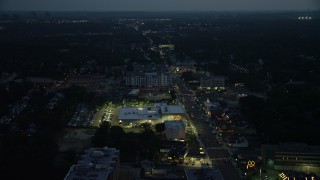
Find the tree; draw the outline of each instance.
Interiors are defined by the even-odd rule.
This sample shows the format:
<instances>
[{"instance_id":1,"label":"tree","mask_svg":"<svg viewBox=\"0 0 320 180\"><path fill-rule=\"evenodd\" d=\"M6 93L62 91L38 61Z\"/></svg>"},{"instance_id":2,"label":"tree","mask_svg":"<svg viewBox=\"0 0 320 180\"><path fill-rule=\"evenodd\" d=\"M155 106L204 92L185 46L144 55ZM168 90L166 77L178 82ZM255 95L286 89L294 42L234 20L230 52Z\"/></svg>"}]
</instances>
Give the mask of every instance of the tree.
<instances>
[{"instance_id":1,"label":"tree","mask_svg":"<svg viewBox=\"0 0 320 180\"><path fill-rule=\"evenodd\" d=\"M170 94L172 99L175 100L176 99L176 95L174 90L170 90Z\"/></svg>"},{"instance_id":2,"label":"tree","mask_svg":"<svg viewBox=\"0 0 320 180\"><path fill-rule=\"evenodd\" d=\"M154 157L155 153L159 151L160 146L159 139L155 136L154 132L150 129L145 129L140 135L140 140L142 147L142 156L144 156L144 158L151 159L151 161Z\"/></svg>"},{"instance_id":3,"label":"tree","mask_svg":"<svg viewBox=\"0 0 320 180\"><path fill-rule=\"evenodd\" d=\"M247 118L252 122L256 123L258 117L259 117L261 110L265 107L265 103L263 99L258 97L249 95L249 96L241 98L239 101L240 105L242 109L242 111Z\"/></svg>"},{"instance_id":4,"label":"tree","mask_svg":"<svg viewBox=\"0 0 320 180\"><path fill-rule=\"evenodd\" d=\"M117 126L112 126L110 129L110 139L111 145L112 145L118 148L120 147L123 139L125 135L125 133L123 129L121 128L123 127Z\"/></svg>"},{"instance_id":5,"label":"tree","mask_svg":"<svg viewBox=\"0 0 320 180\"><path fill-rule=\"evenodd\" d=\"M165 130L165 124L163 123L159 123L155 125L155 128L156 132L161 133Z\"/></svg>"},{"instance_id":6,"label":"tree","mask_svg":"<svg viewBox=\"0 0 320 180\"><path fill-rule=\"evenodd\" d=\"M100 126L96 131L96 132L92 139L92 144L96 147L104 147L109 145L110 143L110 128L111 124L109 122L105 121L103 121Z\"/></svg>"}]
</instances>

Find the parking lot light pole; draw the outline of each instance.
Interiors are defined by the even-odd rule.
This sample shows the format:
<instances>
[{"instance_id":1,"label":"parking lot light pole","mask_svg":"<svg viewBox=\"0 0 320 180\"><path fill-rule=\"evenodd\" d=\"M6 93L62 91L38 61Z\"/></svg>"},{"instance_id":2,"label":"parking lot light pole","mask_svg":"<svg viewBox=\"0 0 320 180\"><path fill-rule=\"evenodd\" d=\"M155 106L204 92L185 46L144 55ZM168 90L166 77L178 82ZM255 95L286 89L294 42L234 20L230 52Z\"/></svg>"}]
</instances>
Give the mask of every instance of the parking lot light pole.
<instances>
[{"instance_id":1,"label":"parking lot light pole","mask_svg":"<svg viewBox=\"0 0 320 180\"><path fill-rule=\"evenodd\" d=\"M260 174L260 180L262 180L261 174L262 172L260 167L260 172L259 170Z\"/></svg>"}]
</instances>

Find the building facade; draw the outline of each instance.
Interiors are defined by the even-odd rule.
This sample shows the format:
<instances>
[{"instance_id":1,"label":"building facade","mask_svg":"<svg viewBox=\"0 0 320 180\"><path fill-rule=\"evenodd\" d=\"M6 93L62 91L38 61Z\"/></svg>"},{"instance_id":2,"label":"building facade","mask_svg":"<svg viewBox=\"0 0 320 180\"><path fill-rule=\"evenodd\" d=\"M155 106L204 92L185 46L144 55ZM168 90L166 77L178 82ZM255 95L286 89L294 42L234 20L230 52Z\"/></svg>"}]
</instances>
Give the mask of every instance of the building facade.
<instances>
[{"instance_id":1,"label":"building facade","mask_svg":"<svg viewBox=\"0 0 320 180\"><path fill-rule=\"evenodd\" d=\"M221 76L217 76L213 78L213 85L214 89L225 89L225 78Z\"/></svg>"},{"instance_id":2,"label":"building facade","mask_svg":"<svg viewBox=\"0 0 320 180\"><path fill-rule=\"evenodd\" d=\"M203 75L200 79L200 88L203 89L209 89L220 90L224 90L225 88L225 77L219 76L213 76L207 73L208 74Z\"/></svg>"},{"instance_id":3,"label":"building facade","mask_svg":"<svg viewBox=\"0 0 320 180\"><path fill-rule=\"evenodd\" d=\"M133 71L132 72L128 72L126 76L125 77L125 82L127 86L142 87L164 87L171 86L171 76L169 72L167 67L163 65L159 65L151 64L149 65L134 65Z\"/></svg>"}]
</instances>

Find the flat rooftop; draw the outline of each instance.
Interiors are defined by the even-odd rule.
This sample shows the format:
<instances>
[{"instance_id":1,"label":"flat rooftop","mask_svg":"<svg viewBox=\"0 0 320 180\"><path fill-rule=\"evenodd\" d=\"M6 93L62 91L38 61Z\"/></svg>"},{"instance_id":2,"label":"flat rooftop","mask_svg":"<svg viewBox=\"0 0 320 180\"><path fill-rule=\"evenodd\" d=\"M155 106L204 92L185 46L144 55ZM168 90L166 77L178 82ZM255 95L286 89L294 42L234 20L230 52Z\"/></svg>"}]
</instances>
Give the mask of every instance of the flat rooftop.
<instances>
[{"instance_id":1,"label":"flat rooftop","mask_svg":"<svg viewBox=\"0 0 320 180\"><path fill-rule=\"evenodd\" d=\"M167 120L169 121L165 121L165 127L167 128L176 129L180 129L185 128L185 127L182 121L178 120Z\"/></svg>"},{"instance_id":2,"label":"flat rooftop","mask_svg":"<svg viewBox=\"0 0 320 180\"><path fill-rule=\"evenodd\" d=\"M158 103L154 105L156 106L142 107L125 107L120 109L118 119L121 120L135 120L150 119L150 120L154 119L158 119L162 118L162 115L170 115L181 114L185 114L185 111L183 107L179 105L168 105L164 103Z\"/></svg>"},{"instance_id":3,"label":"flat rooftop","mask_svg":"<svg viewBox=\"0 0 320 180\"><path fill-rule=\"evenodd\" d=\"M161 109L154 107L125 107L120 109L118 119L123 120L132 120L149 119L159 119L162 117L159 111Z\"/></svg>"},{"instance_id":4,"label":"flat rooftop","mask_svg":"<svg viewBox=\"0 0 320 180\"><path fill-rule=\"evenodd\" d=\"M68 173L65 178L65 180L69 180L80 179L84 180L101 179L107 179L108 175L114 170L117 163L119 163L117 159L119 158L119 150L118 150L114 148L110 148L104 147L106 148L93 148L86 150L84 155L82 155L80 160L79 160L77 165L73 165L70 169Z\"/></svg>"},{"instance_id":5,"label":"flat rooftop","mask_svg":"<svg viewBox=\"0 0 320 180\"><path fill-rule=\"evenodd\" d=\"M186 113L184 108L180 105L170 105L158 103L155 105L158 106L161 108L161 113L165 115L178 114L184 114Z\"/></svg>"}]
</instances>

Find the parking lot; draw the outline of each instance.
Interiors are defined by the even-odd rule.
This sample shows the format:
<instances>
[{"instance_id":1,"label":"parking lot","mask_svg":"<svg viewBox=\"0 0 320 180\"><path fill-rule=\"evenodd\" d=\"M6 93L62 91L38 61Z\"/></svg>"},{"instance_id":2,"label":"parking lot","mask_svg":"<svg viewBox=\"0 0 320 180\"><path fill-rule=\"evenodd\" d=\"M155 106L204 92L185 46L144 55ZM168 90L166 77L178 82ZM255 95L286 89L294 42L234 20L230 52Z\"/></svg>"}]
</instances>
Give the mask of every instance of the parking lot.
<instances>
[{"instance_id":1,"label":"parking lot","mask_svg":"<svg viewBox=\"0 0 320 180\"><path fill-rule=\"evenodd\" d=\"M105 121L109 122L112 124L110 125L115 125L116 121L115 122L114 114L115 108L110 106L105 106L103 107L97 112L96 117L95 123L96 123L95 125L99 126L99 124Z\"/></svg>"},{"instance_id":2,"label":"parking lot","mask_svg":"<svg viewBox=\"0 0 320 180\"><path fill-rule=\"evenodd\" d=\"M76 106L76 110L73 116L69 122L68 122L67 126L70 127L94 127L95 111L89 109L87 104L85 103L80 103Z\"/></svg>"}]
</instances>

